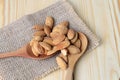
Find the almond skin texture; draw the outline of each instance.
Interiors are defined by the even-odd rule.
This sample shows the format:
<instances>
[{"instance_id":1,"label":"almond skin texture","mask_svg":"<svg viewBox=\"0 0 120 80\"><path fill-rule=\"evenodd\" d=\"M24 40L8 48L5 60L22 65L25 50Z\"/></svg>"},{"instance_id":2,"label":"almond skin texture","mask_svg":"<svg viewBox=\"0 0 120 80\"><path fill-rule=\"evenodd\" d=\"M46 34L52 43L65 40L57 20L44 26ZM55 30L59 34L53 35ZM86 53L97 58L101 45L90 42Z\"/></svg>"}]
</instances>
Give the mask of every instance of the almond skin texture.
<instances>
[{"instance_id":1,"label":"almond skin texture","mask_svg":"<svg viewBox=\"0 0 120 80\"><path fill-rule=\"evenodd\" d=\"M44 29L43 25L37 25L33 26L33 30L34 29L38 31L44 30Z\"/></svg>"},{"instance_id":2,"label":"almond skin texture","mask_svg":"<svg viewBox=\"0 0 120 80\"><path fill-rule=\"evenodd\" d=\"M64 40L66 41L63 41L57 45L53 47L57 50L60 50L68 47L70 44L69 40Z\"/></svg>"},{"instance_id":3,"label":"almond skin texture","mask_svg":"<svg viewBox=\"0 0 120 80\"><path fill-rule=\"evenodd\" d=\"M52 29L54 21L52 17L48 16L49 17L46 17L45 25L49 26L51 29Z\"/></svg>"},{"instance_id":4,"label":"almond skin texture","mask_svg":"<svg viewBox=\"0 0 120 80\"><path fill-rule=\"evenodd\" d=\"M36 40L32 39L30 42L30 46L34 46L33 45Z\"/></svg>"},{"instance_id":5,"label":"almond skin texture","mask_svg":"<svg viewBox=\"0 0 120 80\"><path fill-rule=\"evenodd\" d=\"M70 40L74 38L75 34L75 31L73 29L69 29L67 35L68 39L70 39Z\"/></svg>"},{"instance_id":6,"label":"almond skin texture","mask_svg":"<svg viewBox=\"0 0 120 80\"><path fill-rule=\"evenodd\" d=\"M51 31L50 27L49 27L45 25L44 27L44 31L47 36L49 36L51 32Z\"/></svg>"},{"instance_id":7,"label":"almond skin texture","mask_svg":"<svg viewBox=\"0 0 120 80\"><path fill-rule=\"evenodd\" d=\"M61 34L57 32L51 32L50 35L50 37L54 39L55 38Z\"/></svg>"},{"instance_id":8,"label":"almond skin texture","mask_svg":"<svg viewBox=\"0 0 120 80\"><path fill-rule=\"evenodd\" d=\"M49 37L44 37L43 43L44 42L45 42L53 46L54 46L53 41L53 39Z\"/></svg>"},{"instance_id":9,"label":"almond skin texture","mask_svg":"<svg viewBox=\"0 0 120 80\"><path fill-rule=\"evenodd\" d=\"M53 32L57 32L61 34L67 34L68 30L68 26L67 28L68 24L68 23L69 22L66 21L62 22L54 27L52 31Z\"/></svg>"},{"instance_id":10,"label":"almond skin texture","mask_svg":"<svg viewBox=\"0 0 120 80\"><path fill-rule=\"evenodd\" d=\"M43 37L41 36L34 36L33 39L37 41L42 41L43 39Z\"/></svg>"},{"instance_id":11,"label":"almond skin texture","mask_svg":"<svg viewBox=\"0 0 120 80\"><path fill-rule=\"evenodd\" d=\"M58 57L60 56L56 57L56 60L59 67L64 70L67 69L67 65L68 66L66 62L60 57Z\"/></svg>"},{"instance_id":12,"label":"almond skin texture","mask_svg":"<svg viewBox=\"0 0 120 80\"><path fill-rule=\"evenodd\" d=\"M65 35L61 35L57 36L57 37L53 39L53 44L56 45L63 41L65 39Z\"/></svg>"},{"instance_id":13,"label":"almond skin texture","mask_svg":"<svg viewBox=\"0 0 120 80\"><path fill-rule=\"evenodd\" d=\"M39 54L35 51L34 47L31 47L32 51L35 56L39 56Z\"/></svg>"},{"instance_id":14,"label":"almond skin texture","mask_svg":"<svg viewBox=\"0 0 120 80\"><path fill-rule=\"evenodd\" d=\"M77 41L78 37L78 33L76 32L74 37L71 41L72 45L73 44Z\"/></svg>"},{"instance_id":15,"label":"almond skin texture","mask_svg":"<svg viewBox=\"0 0 120 80\"><path fill-rule=\"evenodd\" d=\"M72 56L72 54L76 54L80 53L80 49L77 47L73 45L71 45L67 48L69 52Z\"/></svg>"},{"instance_id":16,"label":"almond skin texture","mask_svg":"<svg viewBox=\"0 0 120 80\"><path fill-rule=\"evenodd\" d=\"M46 35L44 31L38 31L34 33L34 36L45 36Z\"/></svg>"},{"instance_id":17,"label":"almond skin texture","mask_svg":"<svg viewBox=\"0 0 120 80\"><path fill-rule=\"evenodd\" d=\"M52 48L50 45L45 42L39 42L39 43L43 48L47 50L51 50Z\"/></svg>"},{"instance_id":18,"label":"almond skin texture","mask_svg":"<svg viewBox=\"0 0 120 80\"><path fill-rule=\"evenodd\" d=\"M81 40L79 39L73 44L77 47L80 48L81 46Z\"/></svg>"},{"instance_id":19,"label":"almond skin texture","mask_svg":"<svg viewBox=\"0 0 120 80\"><path fill-rule=\"evenodd\" d=\"M34 42L33 47L36 53L39 54L44 54L44 50L40 45L38 42Z\"/></svg>"}]
</instances>

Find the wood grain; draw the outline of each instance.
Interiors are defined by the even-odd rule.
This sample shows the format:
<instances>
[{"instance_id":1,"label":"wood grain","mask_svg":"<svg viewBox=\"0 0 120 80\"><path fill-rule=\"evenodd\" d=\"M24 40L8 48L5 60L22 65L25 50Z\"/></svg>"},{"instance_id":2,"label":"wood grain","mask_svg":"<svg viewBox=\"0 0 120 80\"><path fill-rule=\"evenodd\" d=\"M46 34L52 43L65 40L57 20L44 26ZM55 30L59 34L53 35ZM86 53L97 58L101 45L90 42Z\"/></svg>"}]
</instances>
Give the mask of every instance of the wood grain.
<instances>
[{"instance_id":1,"label":"wood grain","mask_svg":"<svg viewBox=\"0 0 120 80\"><path fill-rule=\"evenodd\" d=\"M76 67L75 76L75 80L119 80L120 76L120 0L68 0L73 6L75 10L78 14L89 27L97 36L101 38L101 45L93 51L88 54L85 54L79 61ZM57 1L59 0L56 0L32 0L0 0L0 27L14 21L24 15L35 12L48 6ZM44 78L38 80L62 80L63 75L61 70L58 70L48 75Z\"/></svg>"}]
</instances>

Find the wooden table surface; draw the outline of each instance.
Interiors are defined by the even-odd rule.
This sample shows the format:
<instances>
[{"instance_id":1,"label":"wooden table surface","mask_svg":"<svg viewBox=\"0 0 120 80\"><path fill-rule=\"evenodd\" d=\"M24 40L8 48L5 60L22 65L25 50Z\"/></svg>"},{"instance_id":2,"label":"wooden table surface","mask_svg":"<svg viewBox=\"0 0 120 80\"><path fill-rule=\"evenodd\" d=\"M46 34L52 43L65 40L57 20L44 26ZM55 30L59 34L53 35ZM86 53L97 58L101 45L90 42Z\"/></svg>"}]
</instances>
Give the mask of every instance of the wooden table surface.
<instances>
[{"instance_id":1,"label":"wooden table surface","mask_svg":"<svg viewBox=\"0 0 120 80\"><path fill-rule=\"evenodd\" d=\"M91 52L80 59L75 70L75 80L119 80L120 76L120 0L68 0L73 6L75 10L78 14L90 28L97 36L101 38L101 45L97 48ZM8 24L14 21L24 15L35 12L48 6L57 1L59 0L0 0L0 28L4 27L3 26ZM58 70L46 76L45 78L39 80L62 80L62 71L60 70Z\"/></svg>"}]
</instances>

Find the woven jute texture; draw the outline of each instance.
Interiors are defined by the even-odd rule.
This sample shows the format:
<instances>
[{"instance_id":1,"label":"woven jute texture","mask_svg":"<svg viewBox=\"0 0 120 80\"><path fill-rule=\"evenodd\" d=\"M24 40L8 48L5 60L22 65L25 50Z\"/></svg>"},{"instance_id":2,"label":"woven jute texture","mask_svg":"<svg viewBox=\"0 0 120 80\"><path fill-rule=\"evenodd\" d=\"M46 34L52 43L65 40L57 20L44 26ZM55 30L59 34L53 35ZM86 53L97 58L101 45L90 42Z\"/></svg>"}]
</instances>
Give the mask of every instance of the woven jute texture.
<instances>
[{"instance_id":1,"label":"woven jute texture","mask_svg":"<svg viewBox=\"0 0 120 80\"><path fill-rule=\"evenodd\" d=\"M66 1L63 1L61 0L44 9L32 14L26 15L12 23L0 29L0 53L4 52L8 52L13 51L18 49L30 41L34 32L32 29L32 26L36 24L44 24L44 23L46 16L50 16L54 17L55 21L55 24L57 24L62 21L65 20L69 21L70 24L69 27L74 29L77 31L83 32L87 36L89 41L89 45L87 51L88 53L91 49L92 50L99 45L99 40L90 30L86 25L78 16L75 12L71 5ZM42 60L35 60L19 57L15 57L0 59L0 78L4 80L32 80L43 77L49 73L56 70L56 69L60 69L59 68L56 63L55 59L55 55L54 57L48 59Z\"/></svg>"}]
</instances>

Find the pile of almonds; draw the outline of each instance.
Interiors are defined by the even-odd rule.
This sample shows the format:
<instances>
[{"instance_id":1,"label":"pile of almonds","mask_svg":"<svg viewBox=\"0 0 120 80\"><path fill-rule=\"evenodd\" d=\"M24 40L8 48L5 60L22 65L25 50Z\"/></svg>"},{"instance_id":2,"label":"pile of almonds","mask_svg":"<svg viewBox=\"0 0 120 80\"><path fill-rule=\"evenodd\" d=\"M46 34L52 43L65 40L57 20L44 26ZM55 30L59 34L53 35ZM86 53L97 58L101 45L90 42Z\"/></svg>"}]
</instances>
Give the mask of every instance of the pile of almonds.
<instances>
[{"instance_id":1,"label":"pile of almonds","mask_svg":"<svg viewBox=\"0 0 120 80\"><path fill-rule=\"evenodd\" d=\"M68 62L67 57L68 55L72 55L77 54L81 52L80 48L81 46L81 41L79 36L80 36L79 32L77 32L74 30L70 28L68 28L68 21L64 21L60 23L55 26L54 27L54 22L53 18L49 16L50 17L46 17L45 24L43 25L36 25L32 28L36 30L36 31L33 36L33 38L30 42L30 45L34 55L37 56L46 55L50 55L54 54L58 51L61 51L61 54L64 56L60 56L60 55L56 57L56 60L61 69L66 69L68 64L67 64Z\"/></svg>"}]
</instances>

